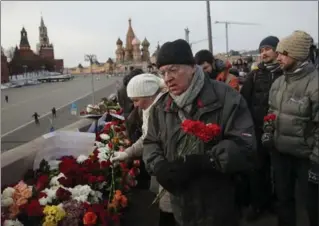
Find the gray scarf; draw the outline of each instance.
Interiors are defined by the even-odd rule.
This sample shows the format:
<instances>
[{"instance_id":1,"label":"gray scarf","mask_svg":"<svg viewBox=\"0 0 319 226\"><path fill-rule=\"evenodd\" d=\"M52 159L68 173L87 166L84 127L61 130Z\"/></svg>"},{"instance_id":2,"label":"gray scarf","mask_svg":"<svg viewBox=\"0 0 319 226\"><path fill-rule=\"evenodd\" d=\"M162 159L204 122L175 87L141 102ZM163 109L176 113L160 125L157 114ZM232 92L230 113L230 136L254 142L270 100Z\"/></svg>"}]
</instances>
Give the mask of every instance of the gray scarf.
<instances>
[{"instance_id":1,"label":"gray scarf","mask_svg":"<svg viewBox=\"0 0 319 226\"><path fill-rule=\"evenodd\" d=\"M180 109L184 110L189 113L193 102L198 95L200 91L203 87L204 85L205 75L203 71L200 67L196 65L196 70L190 85L186 91L180 95L176 96L170 93L170 95L173 99L176 104Z\"/></svg>"},{"instance_id":2,"label":"gray scarf","mask_svg":"<svg viewBox=\"0 0 319 226\"><path fill-rule=\"evenodd\" d=\"M266 64L265 62L265 66L267 70L273 73L274 72L280 69L280 66L278 62L274 62L276 63L272 63Z\"/></svg>"},{"instance_id":3,"label":"gray scarf","mask_svg":"<svg viewBox=\"0 0 319 226\"><path fill-rule=\"evenodd\" d=\"M285 75L292 75L297 74L301 71L302 71L304 67L306 67L309 63L309 61L304 61L306 62L299 62L296 66L292 71L287 71L286 70Z\"/></svg>"}]
</instances>

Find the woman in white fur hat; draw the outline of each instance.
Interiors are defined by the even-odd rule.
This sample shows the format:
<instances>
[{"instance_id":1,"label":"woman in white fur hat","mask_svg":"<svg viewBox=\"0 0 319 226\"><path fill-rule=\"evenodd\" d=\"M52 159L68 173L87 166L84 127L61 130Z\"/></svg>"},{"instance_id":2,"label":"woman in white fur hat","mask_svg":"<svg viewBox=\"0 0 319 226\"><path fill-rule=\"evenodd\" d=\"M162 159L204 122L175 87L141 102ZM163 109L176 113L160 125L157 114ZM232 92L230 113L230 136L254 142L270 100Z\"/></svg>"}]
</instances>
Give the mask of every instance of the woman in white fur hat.
<instances>
[{"instance_id":1,"label":"woman in white fur hat","mask_svg":"<svg viewBox=\"0 0 319 226\"><path fill-rule=\"evenodd\" d=\"M143 141L147 133L148 124L149 112L151 108L160 98L166 91L166 87L163 79L153 74L140 74L131 79L127 86L127 94L129 98L133 101L135 107L141 108L143 112L143 116L142 135L133 145L122 152L115 152L113 158L112 156L111 161L124 161L135 158L141 157L143 152ZM174 226L176 225L174 217L170 204L168 196L162 198L160 204L160 217L159 226ZM155 178L151 178L151 190L156 193L159 192L159 186Z\"/></svg>"}]
</instances>

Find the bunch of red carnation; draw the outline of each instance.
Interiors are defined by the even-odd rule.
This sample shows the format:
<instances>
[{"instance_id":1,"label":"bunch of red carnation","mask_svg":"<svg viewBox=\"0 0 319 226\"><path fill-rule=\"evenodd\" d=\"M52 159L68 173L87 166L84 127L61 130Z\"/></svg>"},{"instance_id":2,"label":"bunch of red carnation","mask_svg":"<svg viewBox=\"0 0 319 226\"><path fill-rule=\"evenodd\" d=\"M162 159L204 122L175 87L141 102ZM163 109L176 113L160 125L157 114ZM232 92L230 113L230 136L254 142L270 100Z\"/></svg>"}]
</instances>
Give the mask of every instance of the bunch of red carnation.
<instances>
[{"instance_id":1,"label":"bunch of red carnation","mask_svg":"<svg viewBox=\"0 0 319 226\"><path fill-rule=\"evenodd\" d=\"M187 119L183 121L181 126L184 132L188 134L193 135L197 137L201 140L205 142L208 142L213 139L220 135L221 131L220 127L216 124L206 124L200 121L196 120L197 121Z\"/></svg>"},{"instance_id":2,"label":"bunch of red carnation","mask_svg":"<svg viewBox=\"0 0 319 226\"><path fill-rule=\"evenodd\" d=\"M264 132L271 133L273 133L274 129L274 122L276 119L276 115L274 114L269 114L265 116L264 117L264 124L263 128Z\"/></svg>"},{"instance_id":3,"label":"bunch of red carnation","mask_svg":"<svg viewBox=\"0 0 319 226\"><path fill-rule=\"evenodd\" d=\"M264 122L275 121L276 117L276 115L274 114L269 114L265 116L264 117Z\"/></svg>"}]
</instances>

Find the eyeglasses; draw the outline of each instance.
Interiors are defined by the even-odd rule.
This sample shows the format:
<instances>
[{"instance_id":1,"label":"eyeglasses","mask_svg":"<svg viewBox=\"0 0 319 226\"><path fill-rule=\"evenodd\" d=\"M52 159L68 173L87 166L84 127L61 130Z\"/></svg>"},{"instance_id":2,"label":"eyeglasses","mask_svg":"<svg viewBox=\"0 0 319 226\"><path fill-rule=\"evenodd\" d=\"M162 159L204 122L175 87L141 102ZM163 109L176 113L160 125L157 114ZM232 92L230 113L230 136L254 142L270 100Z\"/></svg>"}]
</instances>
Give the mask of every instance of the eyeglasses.
<instances>
[{"instance_id":1,"label":"eyeglasses","mask_svg":"<svg viewBox=\"0 0 319 226\"><path fill-rule=\"evenodd\" d=\"M159 70L159 74L163 79L165 76L165 75L169 76L176 77L178 72L180 71L181 67L182 66L177 65L173 65L169 67L165 70Z\"/></svg>"}]
</instances>

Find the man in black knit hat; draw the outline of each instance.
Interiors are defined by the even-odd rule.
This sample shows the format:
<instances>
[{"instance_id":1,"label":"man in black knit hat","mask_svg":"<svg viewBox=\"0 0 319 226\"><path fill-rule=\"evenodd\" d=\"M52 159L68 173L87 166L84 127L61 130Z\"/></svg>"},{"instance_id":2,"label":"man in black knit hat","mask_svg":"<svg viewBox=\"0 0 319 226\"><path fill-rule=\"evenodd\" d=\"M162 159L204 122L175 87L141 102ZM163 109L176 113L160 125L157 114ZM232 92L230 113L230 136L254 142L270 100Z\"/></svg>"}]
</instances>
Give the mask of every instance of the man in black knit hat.
<instances>
[{"instance_id":1,"label":"man in black knit hat","mask_svg":"<svg viewBox=\"0 0 319 226\"><path fill-rule=\"evenodd\" d=\"M168 92L162 96L150 111L147 134L144 140L143 160L149 173L155 176L160 185L166 190L163 198L169 198L174 216L179 226L238 226L238 220L235 205L235 190L233 180L233 174L251 168L256 145L253 122L248 108L245 101L239 93L228 85L211 79L205 75L201 67L195 64L193 54L189 45L185 40L179 40L165 43L161 48L157 56L157 66L168 88ZM181 125L187 119L194 121L200 121L205 124L214 124L222 129L213 137L208 137L212 140L206 142L202 141L194 135L186 136Z\"/></svg>"},{"instance_id":2,"label":"man in black knit hat","mask_svg":"<svg viewBox=\"0 0 319 226\"><path fill-rule=\"evenodd\" d=\"M269 36L262 40L259 46L260 55L262 61L258 66L258 70L254 70L249 74L248 74L240 92L246 100L254 120L256 137L258 146L257 164L255 168L248 177L249 179L249 189L250 187L249 199L250 207L246 217L248 221L256 220L264 210L269 207L272 194L272 189L270 169L270 158L268 150L261 145L261 137L263 133L263 119L266 114L267 116L268 106L269 91L273 82L280 76L282 75L282 71L276 60L277 56L276 49L279 39L273 36Z\"/></svg>"}]
</instances>

